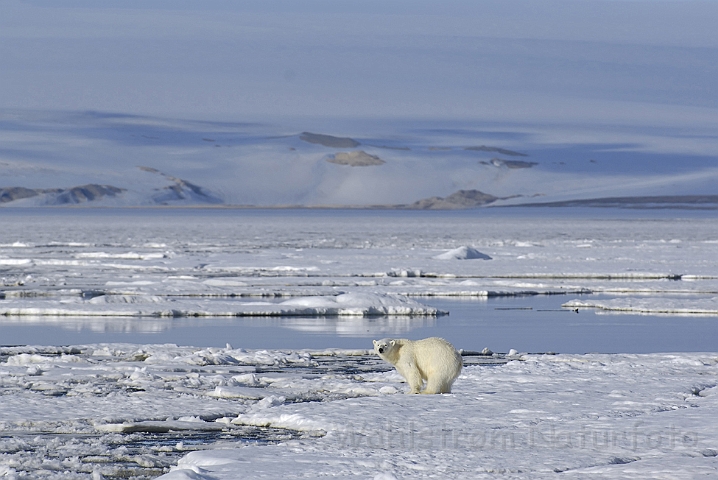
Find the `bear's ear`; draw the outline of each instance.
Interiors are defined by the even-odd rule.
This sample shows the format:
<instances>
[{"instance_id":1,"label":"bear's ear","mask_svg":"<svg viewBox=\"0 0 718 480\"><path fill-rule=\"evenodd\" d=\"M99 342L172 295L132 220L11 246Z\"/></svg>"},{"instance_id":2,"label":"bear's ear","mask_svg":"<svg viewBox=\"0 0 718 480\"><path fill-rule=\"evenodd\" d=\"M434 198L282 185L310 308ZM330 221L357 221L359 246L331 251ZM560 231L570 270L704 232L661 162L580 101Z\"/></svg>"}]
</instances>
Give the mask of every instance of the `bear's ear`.
<instances>
[{"instance_id":1,"label":"bear's ear","mask_svg":"<svg viewBox=\"0 0 718 480\"><path fill-rule=\"evenodd\" d=\"M377 341L375 340L373 340L373 345L376 346L377 345Z\"/></svg>"},{"instance_id":2,"label":"bear's ear","mask_svg":"<svg viewBox=\"0 0 718 480\"><path fill-rule=\"evenodd\" d=\"M397 341L393 340L390 342L392 347L393 346L397 343L395 342Z\"/></svg>"}]
</instances>

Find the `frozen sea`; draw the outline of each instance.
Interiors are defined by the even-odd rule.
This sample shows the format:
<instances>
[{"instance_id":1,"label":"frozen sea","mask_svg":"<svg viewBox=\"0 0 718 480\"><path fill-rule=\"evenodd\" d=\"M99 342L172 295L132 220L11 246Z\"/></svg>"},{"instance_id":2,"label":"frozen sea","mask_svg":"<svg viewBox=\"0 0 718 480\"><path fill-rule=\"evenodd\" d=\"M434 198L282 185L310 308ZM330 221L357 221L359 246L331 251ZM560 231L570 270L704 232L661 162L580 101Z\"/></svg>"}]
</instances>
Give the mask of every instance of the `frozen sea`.
<instances>
[{"instance_id":1,"label":"frozen sea","mask_svg":"<svg viewBox=\"0 0 718 480\"><path fill-rule=\"evenodd\" d=\"M0 476L15 478L150 478L164 474L173 478L467 478L539 478L555 476L602 478L642 477L689 478L718 475L718 399L718 212L711 210L657 210L505 208L442 212L373 210L131 209L0 209ZM401 377L369 351L372 339L386 337L421 338L442 335L464 352L465 367L451 395L409 397Z\"/></svg>"}]
</instances>

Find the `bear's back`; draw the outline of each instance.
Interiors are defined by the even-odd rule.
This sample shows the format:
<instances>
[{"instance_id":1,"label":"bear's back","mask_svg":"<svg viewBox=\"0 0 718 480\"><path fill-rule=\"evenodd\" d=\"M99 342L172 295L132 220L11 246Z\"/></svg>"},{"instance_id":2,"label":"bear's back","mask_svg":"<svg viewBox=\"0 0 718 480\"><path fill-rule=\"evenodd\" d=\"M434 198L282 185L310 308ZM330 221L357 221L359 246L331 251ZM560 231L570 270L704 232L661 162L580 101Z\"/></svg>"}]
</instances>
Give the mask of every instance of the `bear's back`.
<instances>
[{"instance_id":1,"label":"bear's back","mask_svg":"<svg viewBox=\"0 0 718 480\"><path fill-rule=\"evenodd\" d=\"M440 366L446 367L450 370L460 370L462 365L462 360L461 356L451 343L442 338L435 337L428 338L411 342L414 356L417 362L422 369L426 366L431 365L435 367Z\"/></svg>"}]
</instances>

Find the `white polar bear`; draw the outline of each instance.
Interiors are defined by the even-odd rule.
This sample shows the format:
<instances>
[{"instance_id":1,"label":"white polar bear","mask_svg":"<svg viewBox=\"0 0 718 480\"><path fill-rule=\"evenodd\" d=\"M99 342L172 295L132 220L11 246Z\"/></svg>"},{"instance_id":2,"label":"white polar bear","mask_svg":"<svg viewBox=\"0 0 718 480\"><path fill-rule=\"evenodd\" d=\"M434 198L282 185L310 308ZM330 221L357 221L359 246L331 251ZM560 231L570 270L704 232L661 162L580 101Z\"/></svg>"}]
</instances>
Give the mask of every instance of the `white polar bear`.
<instances>
[{"instance_id":1,"label":"white polar bear","mask_svg":"<svg viewBox=\"0 0 718 480\"><path fill-rule=\"evenodd\" d=\"M462 357L449 342L441 338L432 337L416 341L405 339L393 339L387 338L373 341L374 349L382 359L392 364L405 379L411 388L410 393L436 394L441 393L450 393L452 385L461 372L462 366ZM422 390L424 380L427 386Z\"/></svg>"}]
</instances>

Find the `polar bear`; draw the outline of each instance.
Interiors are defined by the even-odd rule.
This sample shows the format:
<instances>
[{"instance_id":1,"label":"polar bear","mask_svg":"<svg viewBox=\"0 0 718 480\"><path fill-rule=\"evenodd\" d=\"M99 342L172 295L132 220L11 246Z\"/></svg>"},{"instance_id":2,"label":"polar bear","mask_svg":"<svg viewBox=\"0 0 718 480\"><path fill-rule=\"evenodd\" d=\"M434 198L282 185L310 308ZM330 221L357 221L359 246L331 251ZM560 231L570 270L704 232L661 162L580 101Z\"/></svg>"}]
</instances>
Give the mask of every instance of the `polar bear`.
<instances>
[{"instance_id":1,"label":"polar bear","mask_svg":"<svg viewBox=\"0 0 718 480\"><path fill-rule=\"evenodd\" d=\"M406 380L412 390L408 393L414 394L419 393L427 394L450 393L452 385L461 372L462 366L462 357L449 342L441 338L434 337L414 341L406 339L395 339L387 338L373 341L375 352L384 360L392 364ZM424 380L427 386L422 390Z\"/></svg>"}]
</instances>

